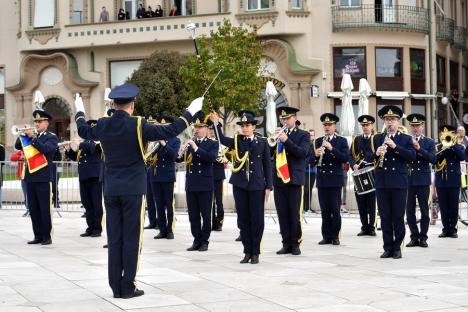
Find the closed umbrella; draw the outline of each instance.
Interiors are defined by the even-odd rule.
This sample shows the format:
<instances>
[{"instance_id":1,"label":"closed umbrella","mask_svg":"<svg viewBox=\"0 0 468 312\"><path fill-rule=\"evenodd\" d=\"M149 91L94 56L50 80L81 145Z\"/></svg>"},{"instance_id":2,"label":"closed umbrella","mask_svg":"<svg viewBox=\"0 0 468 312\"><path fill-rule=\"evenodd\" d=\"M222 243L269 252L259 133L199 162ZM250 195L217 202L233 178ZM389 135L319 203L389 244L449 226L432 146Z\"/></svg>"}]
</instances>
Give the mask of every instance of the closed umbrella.
<instances>
[{"instance_id":1,"label":"closed umbrella","mask_svg":"<svg viewBox=\"0 0 468 312\"><path fill-rule=\"evenodd\" d=\"M43 105L45 103L45 99L41 92L38 90L36 90L34 96L34 101L35 109L38 109L43 110L42 104Z\"/></svg>"},{"instance_id":2,"label":"closed umbrella","mask_svg":"<svg viewBox=\"0 0 468 312\"><path fill-rule=\"evenodd\" d=\"M371 94L371 90L370 86L368 82L365 78L361 78L359 84L359 107L358 112L359 116L366 114L369 114L369 101L368 99Z\"/></svg>"},{"instance_id":3,"label":"closed umbrella","mask_svg":"<svg viewBox=\"0 0 468 312\"><path fill-rule=\"evenodd\" d=\"M265 128L267 135L268 136L272 135L277 127L276 107L275 98L275 97L278 93L275 86L274 85L271 81L268 81L266 85L265 92L266 97L267 101L266 112L266 121Z\"/></svg>"},{"instance_id":4,"label":"closed umbrella","mask_svg":"<svg viewBox=\"0 0 468 312\"><path fill-rule=\"evenodd\" d=\"M349 74L344 74L342 80L341 85L341 89L343 93L342 102L342 109L340 118L341 128L341 135L350 137L353 135L355 124L355 119L352 104L352 97L351 92L353 88L353 84L351 78Z\"/></svg>"}]
</instances>

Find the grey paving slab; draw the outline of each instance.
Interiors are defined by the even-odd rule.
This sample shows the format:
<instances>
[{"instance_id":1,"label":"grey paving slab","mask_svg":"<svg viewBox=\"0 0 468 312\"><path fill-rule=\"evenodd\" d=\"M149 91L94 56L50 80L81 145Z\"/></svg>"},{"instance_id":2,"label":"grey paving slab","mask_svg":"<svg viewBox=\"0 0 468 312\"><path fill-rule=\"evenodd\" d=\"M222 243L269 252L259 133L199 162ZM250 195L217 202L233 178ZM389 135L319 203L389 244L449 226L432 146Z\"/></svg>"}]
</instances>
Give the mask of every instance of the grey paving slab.
<instances>
[{"instance_id":1,"label":"grey paving slab","mask_svg":"<svg viewBox=\"0 0 468 312\"><path fill-rule=\"evenodd\" d=\"M303 227L305 240L301 248L303 253L299 256L279 256L274 252L282 246L278 226L268 217L263 242L264 248L259 265L241 264L242 252L241 244L233 240L238 234L235 216L227 216L222 232L212 233L208 252L189 252L185 250L192 242L187 215L178 214L175 240L153 240L156 230L145 231L142 256L137 281L139 287L145 290L145 296L128 300L114 299L107 282L107 251L101 247L106 241L105 236L98 238L79 238L86 225L78 213L64 213L62 218L54 217L54 243L50 246L30 246L25 243L32 237L30 219L21 217L21 211L0 211L0 311L86 312L141 311L171 312L200 311L322 311L331 312L430 311L455 312L468 311L468 228L459 226L459 239L439 239L440 225L431 226L429 234L429 248L408 248L403 250L403 260L379 259L382 248L381 232L377 237L356 237L360 227L358 218L343 217L342 246L319 246L320 234L320 219L309 217Z\"/></svg>"}]
</instances>

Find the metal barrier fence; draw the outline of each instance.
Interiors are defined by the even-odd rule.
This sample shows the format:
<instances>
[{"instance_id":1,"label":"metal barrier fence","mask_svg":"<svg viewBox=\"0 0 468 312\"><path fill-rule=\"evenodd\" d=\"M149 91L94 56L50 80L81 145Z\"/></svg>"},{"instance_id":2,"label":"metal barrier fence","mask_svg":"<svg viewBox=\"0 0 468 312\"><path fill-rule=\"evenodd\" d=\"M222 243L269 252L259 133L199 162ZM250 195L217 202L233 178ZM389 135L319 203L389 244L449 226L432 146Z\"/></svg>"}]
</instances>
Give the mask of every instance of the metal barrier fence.
<instances>
[{"instance_id":1,"label":"metal barrier fence","mask_svg":"<svg viewBox=\"0 0 468 312\"><path fill-rule=\"evenodd\" d=\"M70 212L84 212L81 202L79 188L79 183L77 166L77 162L53 162L56 168L55 179L52 183L52 200L57 212L63 211ZM18 167L23 165L21 162L6 161L0 163L3 168L3 185L0 190L0 197L1 207L5 209L26 210L25 195L23 191L24 183L19 179ZM176 174L175 193L175 206L178 211L183 212L187 211L185 191L185 171L179 169ZM226 213L235 212L232 191L232 185L228 182L231 175L231 170L226 168L226 179L223 185L223 202L224 208ZM342 206L343 212L357 212L357 205L355 201L354 190L354 185L349 172L346 182L346 205ZM317 189L314 187L310 200L312 210L320 211L317 193ZM272 193L266 205L265 208L267 214L277 213Z\"/></svg>"}]
</instances>

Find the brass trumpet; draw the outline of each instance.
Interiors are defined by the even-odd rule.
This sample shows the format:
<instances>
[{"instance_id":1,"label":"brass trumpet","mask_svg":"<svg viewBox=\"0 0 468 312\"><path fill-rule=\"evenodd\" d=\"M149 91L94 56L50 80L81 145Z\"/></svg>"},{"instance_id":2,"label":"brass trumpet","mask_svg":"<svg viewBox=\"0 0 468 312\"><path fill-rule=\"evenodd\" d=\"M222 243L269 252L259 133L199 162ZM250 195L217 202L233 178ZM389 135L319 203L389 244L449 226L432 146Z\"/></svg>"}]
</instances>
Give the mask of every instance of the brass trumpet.
<instances>
[{"instance_id":1,"label":"brass trumpet","mask_svg":"<svg viewBox=\"0 0 468 312\"><path fill-rule=\"evenodd\" d=\"M281 129L277 134L271 134L267 139L268 144L272 147L276 146L277 142L278 139L281 134L287 129L287 125L284 125Z\"/></svg>"},{"instance_id":2,"label":"brass trumpet","mask_svg":"<svg viewBox=\"0 0 468 312\"><path fill-rule=\"evenodd\" d=\"M35 131L35 127L28 126L24 127L20 127L16 125L13 125L11 129L11 132L14 136L23 135L25 132L30 130Z\"/></svg>"}]
</instances>

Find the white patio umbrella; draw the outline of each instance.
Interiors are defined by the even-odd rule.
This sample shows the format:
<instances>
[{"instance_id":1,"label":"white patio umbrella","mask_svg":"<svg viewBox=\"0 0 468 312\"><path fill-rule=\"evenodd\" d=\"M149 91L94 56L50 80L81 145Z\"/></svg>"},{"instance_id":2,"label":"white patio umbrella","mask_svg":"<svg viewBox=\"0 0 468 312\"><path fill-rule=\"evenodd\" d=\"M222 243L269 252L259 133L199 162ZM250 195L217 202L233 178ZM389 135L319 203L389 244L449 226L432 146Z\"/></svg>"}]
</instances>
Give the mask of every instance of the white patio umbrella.
<instances>
[{"instance_id":1,"label":"white patio umbrella","mask_svg":"<svg viewBox=\"0 0 468 312\"><path fill-rule=\"evenodd\" d=\"M268 81L266 85L265 91L266 99L267 97L266 116L266 122L265 126L267 135L268 136L272 135L277 127L276 106L276 104L274 100L278 92L276 88L272 82Z\"/></svg>"},{"instance_id":2,"label":"white patio umbrella","mask_svg":"<svg viewBox=\"0 0 468 312\"><path fill-rule=\"evenodd\" d=\"M341 135L343 136L352 137L355 125L355 119L352 104L352 97L351 92L353 88L353 84L351 78L349 74L344 74L342 80L341 85L341 89L343 93L342 102L342 109L340 118L341 130Z\"/></svg>"},{"instance_id":3,"label":"white patio umbrella","mask_svg":"<svg viewBox=\"0 0 468 312\"><path fill-rule=\"evenodd\" d=\"M41 92L38 90L36 90L34 96L34 101L35 109L38 109L43 110L42 104L43 105L45 103L45 99Z\"/></svg>"},{"instance_id":4,"label":"white patio umbrella","mask_svg":"<svg viewBox=\"0 0 468 312\"><path fill-rule=\"evenodd\" d=\"M368 99L371 94L371 90L370 86L368 82L365 78L361 78L359 82L359 102L358 115L360 116L364 114L369 114L369 101Z\"/></svg>"},{"instance_id":5,"label":"white patio umbrella","mask_svg":"<svg viewBox=\"0 0 468 312\"><path fill-rule=\"evenodd\" d=\"M112 100L108 97L111 91L111 88L105 88L104 98L104 102L106 107L104 114L106 114L108 110L112 108Z\"/></svg>"}]
</instances>

